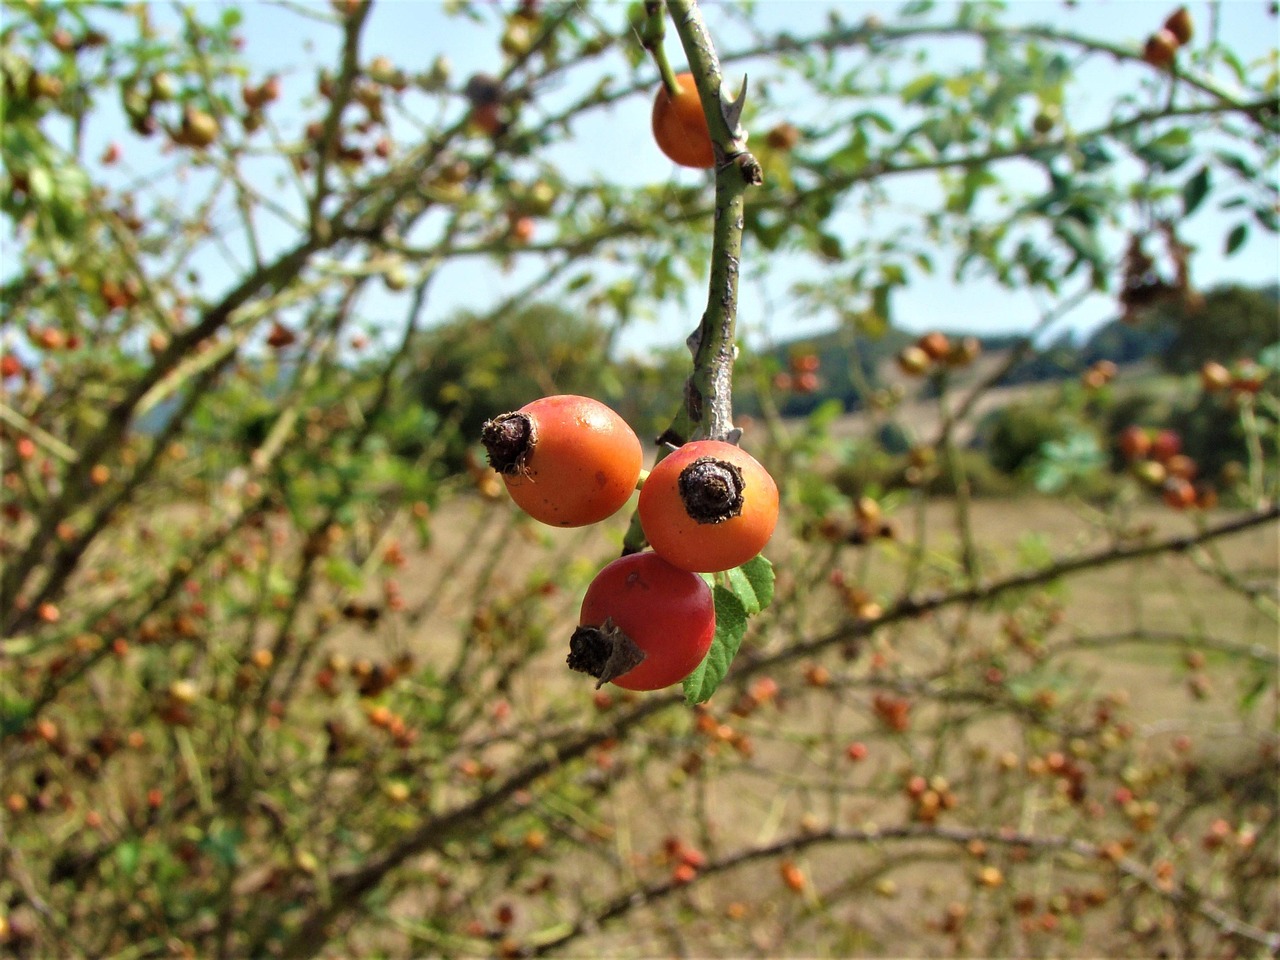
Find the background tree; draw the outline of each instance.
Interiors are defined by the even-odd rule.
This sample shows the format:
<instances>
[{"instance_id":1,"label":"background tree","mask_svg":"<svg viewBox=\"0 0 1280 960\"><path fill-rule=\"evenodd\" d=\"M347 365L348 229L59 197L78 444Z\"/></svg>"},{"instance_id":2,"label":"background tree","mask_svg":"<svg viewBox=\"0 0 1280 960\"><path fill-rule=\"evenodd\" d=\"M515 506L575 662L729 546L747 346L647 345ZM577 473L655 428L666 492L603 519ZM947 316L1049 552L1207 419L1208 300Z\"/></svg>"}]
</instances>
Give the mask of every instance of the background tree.
<instances>
[{"instance_id":1,"label":"background tree","mask_svg":"<svg viewBox=\"0 0 1280 960\"><path fill-rule=\"evenodd\" d=\"M1280 307L1275 290L1250 289L1236 284L1206 291L1202 303L1197 303L1193 309L1175 307L1166 309L1155 323L1172 327L1173 338L1160 358L1165 369L1179 373L1195 372L1207 361L1233 361L1239 358L1255 357L1266 347L1276 342Z\"/></svg>"}]
</instances>

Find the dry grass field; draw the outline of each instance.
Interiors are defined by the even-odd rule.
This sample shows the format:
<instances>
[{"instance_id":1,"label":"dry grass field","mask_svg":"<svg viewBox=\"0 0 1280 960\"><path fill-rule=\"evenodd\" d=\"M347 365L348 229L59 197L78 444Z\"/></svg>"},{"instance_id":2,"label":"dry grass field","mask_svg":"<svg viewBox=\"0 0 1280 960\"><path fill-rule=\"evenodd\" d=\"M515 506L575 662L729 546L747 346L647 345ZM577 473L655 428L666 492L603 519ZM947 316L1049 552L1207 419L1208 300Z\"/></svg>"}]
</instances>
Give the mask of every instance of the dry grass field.
<instances>
[{"instance_id":1,"label":"dry grass field","mask_svg":"<svg viewBox=\"0 0 1280 960\"><path fill-rule=\"evenodd\" d=\"M956 852L966 830L1004 829L1100 844L1114 838L1114 823L1091 827L1056 797L1051 783L1021 776L1024 765L1054 744L1007 717L946 700L946 663L963 672L965 648L1000 633L1004 619L1044 600L1026 596L989 610L949 612L880 629L854 659L824 658L833 680L815 687L808 672L817 660L785 664L773 675L783 692L776 706L734 723L754 744L750 757L689 772L680 758L696 743L686 711L665 719L672 761L637 765L594 813L581 812L582 829L608 838L572 857L560 875L562 898L589 900L615 883L644 883L667 836L691 838L710 856L743 846L760 850L798 832L868 831L866 842L808 847L794 859L812 883L798 898L779 885L775 862L750 860L575 941L574 956L737 955L746 937L756 956L834 956L1053 955L1064 943L1026 932L1019 910L1034 902L1036 914L1096 887L1097 864L1085 857L1021 867L1017 850L985 859ZM1274 686L1244 716L1236 708L1252 674L1241 663L1274 673L1277 637L1266 611L1225 591L1191 556L1166 554L1149 563L1108 567L1074 576L1049 592L1063 624L1049 632L1040 683L1068 697L1114 698L1131 716L1137 758L1167 767L1177 738L1188 737L1198 773L1172 791L1185 797L1197 789L1260 790L1253 803L1274 803L1258 776L1230 777L1256 768L1258 746L1275 730ZM400 572L410 609L423 597L434 598L421 621L394 641L430 662L468 641L474 600L531 577L552 579L568 571L582 586L621 541L621 520L587 534L536 527L513 516L507 503L469 500L435 518L436 541ZM1008 575L1041 549L1069 555L1100 549L1113 541L1085 507L1056 499L976 501L972 517L985 577ZM544 611L552 623L549 647L509 689L518 713L534 713L558 697L590 699L591 685L565 670L559 636L568 637L580 590L550 593ZM901 793L904 776L918 768L944 772L960 799L956 812L940 821L960 838L951 843L876 840L875 832L909 825L911 807ZM819 584L789 620L765 618L748 637L743 667L830 628L840 617L834 592ZM914 519L906 513L901 543L836 551L823 570L866 571L865 585L887 606L901 588L903 564L914 548ZM1214 548L1265 596L1274 597L1280 542L1272 524L1225 540ZM919 585L925 591L954 578L953 504L938 499L922 511L927 527ZM936 694L915 715L907 736L886 732L873 713L871 689L882 682L874 662L887 657L903 690ZM1115 928L1131 921L1105 906L1072 923L1072 956L1142 956L1131 940L1112 942ZM1134 511L1128 532L1137 539L1191 532L1193 520L1153 506ZM793 577L818 575L792 544L781 538L769 548L783 590ZM947 915L960 904L982 937L947 931ZM991 890L973 880L981 866L997 864L1008 881ZM724 719L738 689L731 681L710 704L712 715ZM868 760L854 766L841 753L854 740L869 745ZM1212 691L1203 697L1188 690L1192 672L1206 675ZM344 650L378 655L354 632ZM1204 671L1189 671L1187 655L1196 650L1208 660ZM1197 814L1182 825L1189 837L1206 826ZM625 744L607 760L625 768L630 762ZM1165 640L1197 634L1204 644ZM411 915L417 907L412 896L398 906ZM1019 777L1001 768L1015 757ZM1212 857L1190 857L1208 871ZM1242 659L1214 649L1253 652ZM1186 843L1170 835L1156 845Z\"/></svg>"}]
</instances>

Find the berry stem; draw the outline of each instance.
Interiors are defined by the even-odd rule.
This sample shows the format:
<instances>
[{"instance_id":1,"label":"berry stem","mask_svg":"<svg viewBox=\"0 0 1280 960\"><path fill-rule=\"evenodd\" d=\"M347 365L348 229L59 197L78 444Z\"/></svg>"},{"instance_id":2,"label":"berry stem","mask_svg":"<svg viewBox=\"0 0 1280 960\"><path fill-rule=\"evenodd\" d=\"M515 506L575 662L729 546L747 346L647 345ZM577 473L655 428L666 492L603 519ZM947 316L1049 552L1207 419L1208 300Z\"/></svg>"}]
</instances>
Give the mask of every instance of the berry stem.
<instances>
[{"instance_id":1,"label":"berry stem","mask_svg":"<svg viewBox=\"0 0 1280 960\"><path fill-rule=\"evenodd\" d=\"M680 93L680 88L674 71L666 54L663 43L665 36L666 8L665 0L646 0L645 5L646 16L640 31L642 45L650 52L658 69L664 86L669 96L674 100Z\"/></svg>"}]
</instances>

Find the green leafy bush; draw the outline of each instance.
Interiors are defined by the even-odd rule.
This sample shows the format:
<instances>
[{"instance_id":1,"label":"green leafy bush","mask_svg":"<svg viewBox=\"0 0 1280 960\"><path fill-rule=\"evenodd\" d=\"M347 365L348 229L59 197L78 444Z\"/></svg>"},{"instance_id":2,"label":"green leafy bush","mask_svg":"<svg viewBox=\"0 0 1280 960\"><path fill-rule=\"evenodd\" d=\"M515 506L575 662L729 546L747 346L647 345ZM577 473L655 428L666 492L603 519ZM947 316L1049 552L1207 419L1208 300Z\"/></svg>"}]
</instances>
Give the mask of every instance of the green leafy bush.
<instances>
[{"instance_id":1,"label":"green leafy bush","mask_svg":"<svg viewBox=\"0 0 1280 960\"><path fill-rule=\"evenodd\" d=\"M1036 458L1046 443L1065 440L1071 430L1071 425L1061 412L1051 403L1028 401L1008 405L989 415L979 427L979 434L991 465L1003 474L1016 475Z\"/></svg>"}]
</instances>

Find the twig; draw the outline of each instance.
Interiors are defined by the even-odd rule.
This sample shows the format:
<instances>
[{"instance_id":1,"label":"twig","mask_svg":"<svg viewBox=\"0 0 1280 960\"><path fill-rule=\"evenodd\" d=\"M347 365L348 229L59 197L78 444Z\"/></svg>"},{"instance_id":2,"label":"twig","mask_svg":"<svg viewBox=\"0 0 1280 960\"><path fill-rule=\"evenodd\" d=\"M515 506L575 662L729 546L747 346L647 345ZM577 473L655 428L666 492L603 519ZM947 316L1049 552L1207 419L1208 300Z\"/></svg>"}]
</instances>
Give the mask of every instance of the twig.
<instances>
[{"instance_id":1,"label":"twig","mask_svg":"<svg viewBox=\"0 0 1280 960\"><path fill-rule=\"evenodd\" d=\"M737 351L736 334L739 279L746 189L764 182L760 165L746 149L746 135L739 122L746 95L745 84L736 101L726 102L722 96L722 80L719 61L696 3L691 0L670 0L669 8L696 83L712 141L716 167L715 205L708 302L697 329L687 339L695 367L685 385L682 407L662 437L675 444L698 438L736 441L732 410L732 373ZM638 552L645 543L638 516L634 516L624 540L623 554ZM669 451L660 445L655 462L663 459Z\"/></svg>"},{"instance_id":2,"label":"twig","mask_svg":"<svg viewBox=\"0 0 1280 960\"><path fill-rule=\"evenodd\" d=\"M818 846L932 840L967 846L974 841L1048 852L1065 851L1094 861L1107 861L1102 848L1096 844L1059 836L1038 836L1010 830L989 830L907 824L893 827L853 829L832 828L824 831L790 836L772 844L745 849L709 863L697 873L700 881L755 861L768 860ZM1115 868L1167 900L1191 908L1223 932L1259 945L1273 954L1280 950L1280 932L1261 928L1231 915L1185 884L1173 886L1162 883L1149 868L1126 856L1114 861ZM636 909L669 895L687 885L670 879L619 895L589 917L577 920L571 928L553 939L540 941L529 950L534 955L543 955Z\"/></svg>"},{"instance_id":3,"label":"twig","mask_svg":"<svg viewBox=\"0 0 1280 960\"><path fill-rule=\"evenodd\" d=\"M540 755L480 796L429 818L359 866L334 875L331 899L314 905L279 954L284 957L312 956L326 940L326 928L344 914L359 908L364 897L379 886L387 875L410 859L440 846L450 838L471 830L497 812L511 795L572 760L578 759L599 743L621 737L650 717L684 703L682 691L649 697L611 723L569 739L547 737ZM917 618L924 613L950 606L990 600L1002 594L1083 571L1159 553L1186 551L1198 544L1247 530L1280 518L1280 507L1265 512L1249 514L1188 536L1169 538L1137 547L1111 549L1049 564L1041 569L986 583L982 586L916 600L906 599L875 620L860 620L740 668L738 679L773 670L785 662L815 655L819 650L865 636L889 623Z\"/></svg>"}]
</instances>

